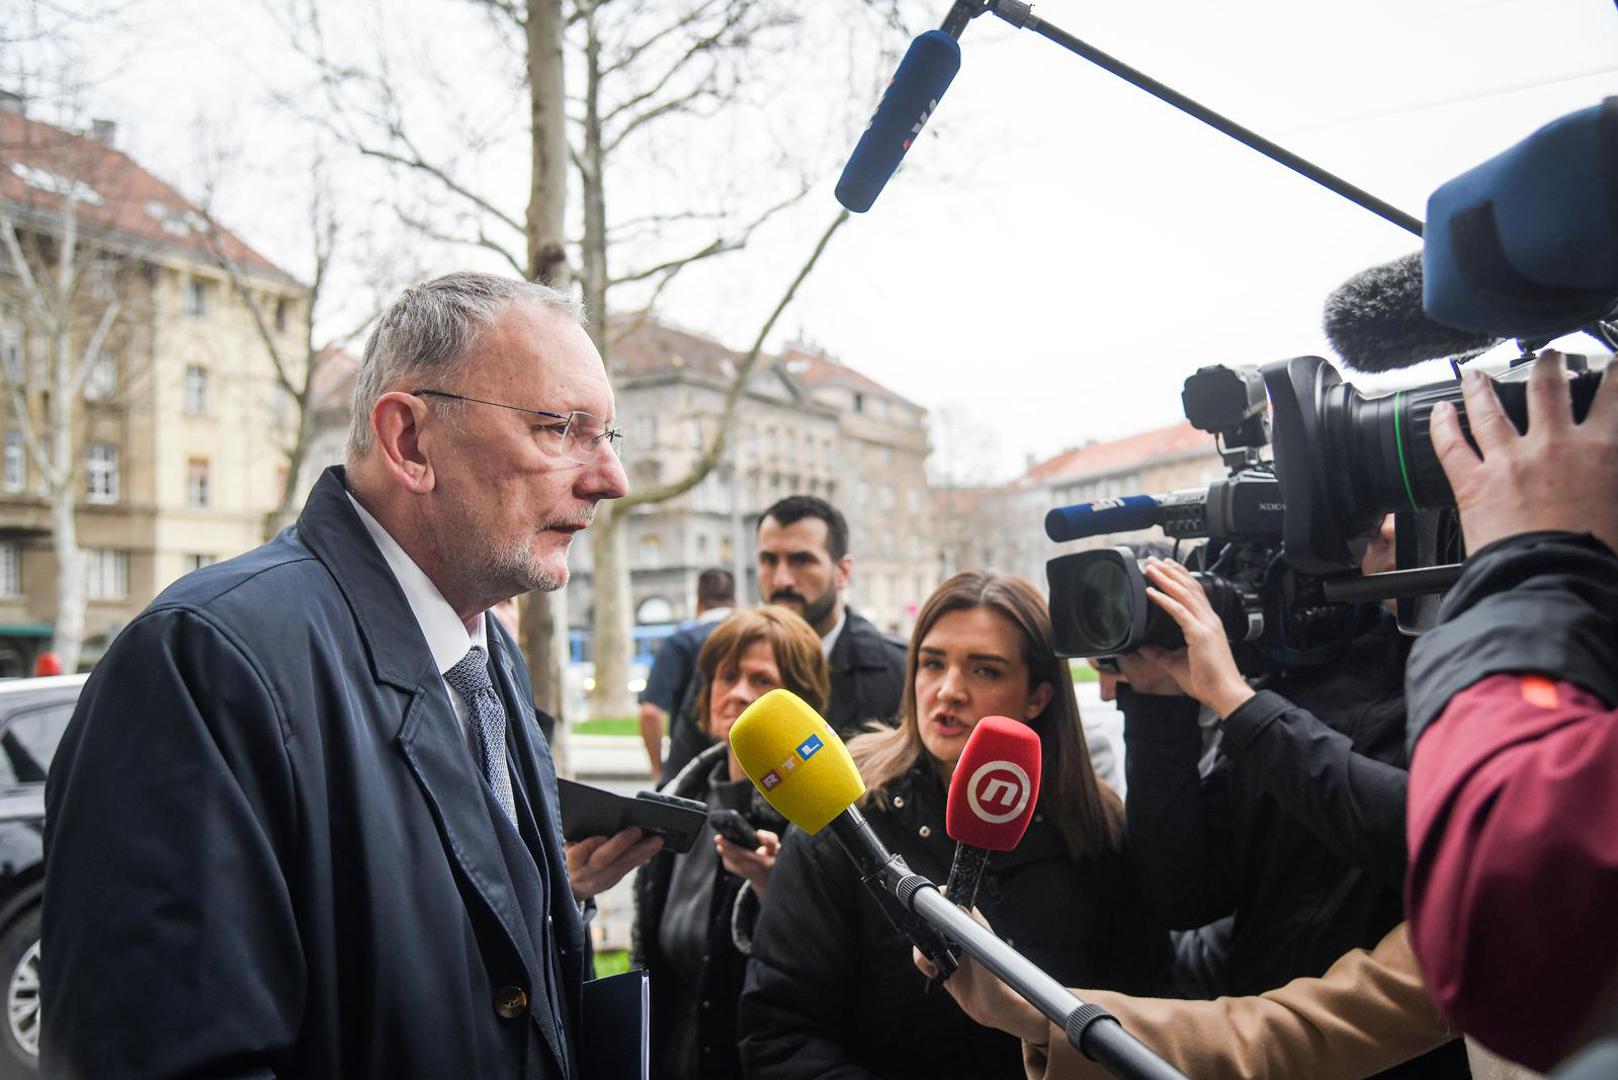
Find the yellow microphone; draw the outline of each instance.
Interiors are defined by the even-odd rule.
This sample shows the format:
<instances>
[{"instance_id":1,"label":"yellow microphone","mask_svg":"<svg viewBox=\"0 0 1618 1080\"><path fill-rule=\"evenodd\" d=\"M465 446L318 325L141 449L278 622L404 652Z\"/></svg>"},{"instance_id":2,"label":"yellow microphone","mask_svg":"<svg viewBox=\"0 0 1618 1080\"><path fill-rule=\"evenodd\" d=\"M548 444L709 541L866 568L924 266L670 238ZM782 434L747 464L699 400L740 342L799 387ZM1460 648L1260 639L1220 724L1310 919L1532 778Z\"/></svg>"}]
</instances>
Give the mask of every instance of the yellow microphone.
<instances>
[{"instance_id":1,"label":"yellow microphone","mask_svg":"<svg viewBox=\"0 0 1618 1080\"><path fill-rule=\"evenodd\" d=\"M753 702L734 723L729 734L730 747L746 775L779 813L808 834L817 833L860 799L866 788L843 740L815 710L788 689L773 689Z\"/></svg>"},{"instance_id":2,"label":"yellow microphone","mask_svg":"<svg viewBox=\"0 0 1618 1080\"><path fill-rule=\"evenodd\" d=\"M937 890L928 880L912 872L900 857L888 851L855 805L866 789L846 745L825 720L801 698L786 689L774 689L753 702L733 724L729 736L731 750L747 776L776 810L805 833L814 834L826 827L855 864L863 882L890 920L944 973L954 972L958 964L942 934L909 909L908 896L919 889Z\"/></svg>"}]
</instances>

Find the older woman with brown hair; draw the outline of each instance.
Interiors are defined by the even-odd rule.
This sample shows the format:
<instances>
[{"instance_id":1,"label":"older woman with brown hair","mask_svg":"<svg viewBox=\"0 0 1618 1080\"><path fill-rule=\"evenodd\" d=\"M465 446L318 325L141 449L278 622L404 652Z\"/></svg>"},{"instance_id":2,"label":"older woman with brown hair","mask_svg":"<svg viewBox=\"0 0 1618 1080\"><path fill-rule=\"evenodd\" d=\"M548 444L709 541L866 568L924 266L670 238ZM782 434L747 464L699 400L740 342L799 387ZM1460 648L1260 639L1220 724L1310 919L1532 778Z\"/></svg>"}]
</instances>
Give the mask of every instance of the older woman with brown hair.
<instances>
[{"instance_id":1,"label":"older woman with brown hair","mask_svg":"<svg viewBox=\"0 0 1618 1080\"><path fill-rule=\"evenodd\" d=\"M858 736L849 745L868 787L864 811L881 840L920 873L943 882L955 848L944 830L947 785L972 729L984 716L1001 715L1027 723L1041 738L1044 777L1033 822L1016 850L991 855L978 894L978 907L1001 936L1066 985L1096 985L1152 994L1165 988L1170 964L1169 935L1148 919L1123 852L1123 807L1115 794L1098 782L1088 758L1068 664L1055 655L1045 598L1024 578L991 572L968 572L945 581L923 605L908 653L900 725ZM791 833L773 873L771 901L761 916L741 1006L742 1056L747 1075L756 1078L867 1077L989 1080L1024 1076L1020 1043L1014 1037L973 1023L942 990L931 988L910 961L910 944L890 923L828 831L812 837Z\"/></svg>"},{"instance_id":2,"label":"older woman with brown hair","mask_svg":"<svg viewBox=\"0 0 1618 1080\"><path fill-rule=\"evenodd\" d=\"M642 868L635 883L634 961L651 972L653 1075L668 1080L721 1080L741 1076L735 1019L752 925L767 887L785 823L754 790L728 747L728 731L747 706L769 690L785 687L821 711L829 698L829 672L817 633L788 607L769 606L733 614L712 631L699 652L697 714L702 732L718 741L681 770L664 792L707 803L711 811L736 811L756 835L753 845L738 844L717 833L711 821L689 853L662 853Z\"/></svg>"}]
</instances>

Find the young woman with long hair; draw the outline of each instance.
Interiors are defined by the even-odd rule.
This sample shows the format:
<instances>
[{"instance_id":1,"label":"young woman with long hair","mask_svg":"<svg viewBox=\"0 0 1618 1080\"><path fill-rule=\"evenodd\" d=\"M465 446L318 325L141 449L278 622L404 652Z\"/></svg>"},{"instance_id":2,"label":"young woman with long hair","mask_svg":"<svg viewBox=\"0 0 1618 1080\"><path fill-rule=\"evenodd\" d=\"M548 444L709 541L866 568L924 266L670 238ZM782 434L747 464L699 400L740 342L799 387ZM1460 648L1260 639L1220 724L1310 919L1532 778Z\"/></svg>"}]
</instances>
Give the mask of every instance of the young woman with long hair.
<instances>
[{"instance_id":1,"label":"young woman with long hair","mask_svg":"<svg viewBox=\"0 0 1618 1080\"><path fill-rule=\"evenodd\" d=\"M1068 664L1054 654L1048 608L1039 592L1021 577L984 571L959 574L942 584L922 607L908 654L899 726L860 735L849 745L866 781L865 811L879 837L920 873L943 882L954 852L943 825L949 780L972 729L985 716L1000 714L1029 724L1041 738L1044 774L1034 819L1017 850L992 855L978 893L978 907L996 931L1064 984L1102 986L1142 993L1161 992L1168 983L1169 937L1144 911L1123 851L1123 808L1117 796L1097 780L1088 758ZM771 899L760 918L739 1017L746 1075L757 1078L864 1077L980 1080L1023 1076L1020 1044L1007 1034L975 1025L942 990L929 987L911 962L909 942L894 929L828 831L812 837L791 833L772 872Z\"/></svg>"}]
</instances>

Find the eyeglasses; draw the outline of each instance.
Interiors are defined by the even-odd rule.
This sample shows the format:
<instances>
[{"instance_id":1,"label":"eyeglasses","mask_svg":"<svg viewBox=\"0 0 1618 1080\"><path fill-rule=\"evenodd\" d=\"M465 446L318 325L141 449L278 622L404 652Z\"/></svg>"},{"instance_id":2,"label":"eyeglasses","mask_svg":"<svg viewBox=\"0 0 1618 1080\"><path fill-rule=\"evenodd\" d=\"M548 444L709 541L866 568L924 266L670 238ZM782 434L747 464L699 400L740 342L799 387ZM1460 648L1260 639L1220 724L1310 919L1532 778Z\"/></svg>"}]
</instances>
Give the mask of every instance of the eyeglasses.
<instances>
[{"instance_id":1,"label":"eyeglasses","mask_svg":"<svg viewBox=\"0 0 1618 1080\"><path fill-rule=\"evenodd\" d=\"M440 390L418 389L410 391L413 396L436 397L483 404L551 419L559 422L542 428L547 434L547 450L554 455L577 464L590 464L596 461L603 445L616 456L621 452L622 430L607 426L607 421L588 412L576 411L564 414L494 402Z\"/></svg>"}]
</instances>

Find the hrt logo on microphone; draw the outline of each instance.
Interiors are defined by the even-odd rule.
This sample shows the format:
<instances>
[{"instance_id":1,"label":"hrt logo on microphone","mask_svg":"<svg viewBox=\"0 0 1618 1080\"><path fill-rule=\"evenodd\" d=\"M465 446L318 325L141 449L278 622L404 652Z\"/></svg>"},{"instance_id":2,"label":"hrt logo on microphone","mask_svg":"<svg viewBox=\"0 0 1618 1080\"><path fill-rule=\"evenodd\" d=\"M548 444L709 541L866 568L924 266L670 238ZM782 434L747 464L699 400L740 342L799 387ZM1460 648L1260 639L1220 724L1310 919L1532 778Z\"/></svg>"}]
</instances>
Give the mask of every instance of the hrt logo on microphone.
<instances>
[{"instance_id":1,"label":"hrt logo on microphone","mask_svg":"<svg viewBox=\"0 0 1618 1080\"><path fill-rule=\"evenodd\" d=\"M938 106L938 99L932 99L923 111L918 120L911 128L910 136L903 141L902 146L905 151L909 150Z\"/></svg>"},{"instance_id":2,"label":"hrt logo on microphone","mask_svg":"<svg viewBox=\"0 0 1618 1080\"><path fill-rule=\"evenodd\" d=\"M984 763L971 776L967 785L968 806L976 817L989 824L1001 824L1019 817L1027 807L1032 794L1032 786L1028 773L1020 766L1010 761L997 760Z\"/></svg>"}]
</instances>

